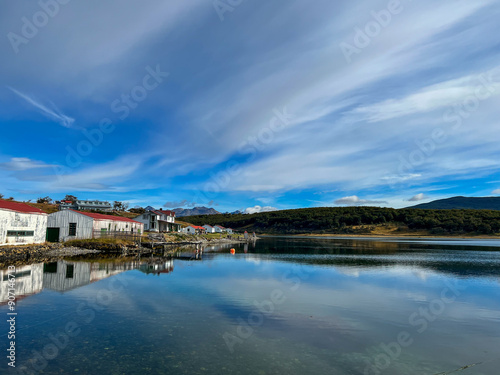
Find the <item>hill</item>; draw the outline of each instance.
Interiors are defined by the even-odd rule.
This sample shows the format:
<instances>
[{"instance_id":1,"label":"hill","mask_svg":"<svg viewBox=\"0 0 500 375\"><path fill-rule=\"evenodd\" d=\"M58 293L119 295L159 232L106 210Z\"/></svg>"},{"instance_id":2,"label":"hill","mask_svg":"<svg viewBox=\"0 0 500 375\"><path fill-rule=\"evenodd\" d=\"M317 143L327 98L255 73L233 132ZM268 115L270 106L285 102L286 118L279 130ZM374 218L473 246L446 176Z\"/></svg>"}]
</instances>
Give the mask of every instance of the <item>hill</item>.
<instances>
[{"instance_id":1,"label":"hill","mask_svg":"<svg viewBox=\"0 0 500 375\"><path fill-rule=\"evenodd\" d=\"M445 199L437 200L431 202L410 207L408 208L427 209L464 209L487 210L500 210L500 197L468 197L459 196Z\"/></svg>"},{"instance_id":2,"label":"hill","mask_svg":"<svg viewBox=\"0 0 500 375\"><path fill-rule=\"evenodd\" d=\"M216 215L221 213L212 208L202 207L195 207L191 209L188 209L178 208L171 210L176 213L176 217L194 216L197 215Z\"/></svg>"},{"instance_id":3,"label":"hill","mask_svg":"<svg viewBox=\"0 0 500 375\"><path fill-rule=\"evenodd\" d=\"M227 214L185 217L182 219L196 225L220 225L240 231L274 234L302 234L306 233L331 234L371 234L380 233L381 227L390 228L394 236L399 233L416 232L420 235L436 235L495 234L500 233L500 211L474 210L438 210L400 209L369 207L324 207L322 208L310 208L237 215Z\"/></svg>"}]
</instances>

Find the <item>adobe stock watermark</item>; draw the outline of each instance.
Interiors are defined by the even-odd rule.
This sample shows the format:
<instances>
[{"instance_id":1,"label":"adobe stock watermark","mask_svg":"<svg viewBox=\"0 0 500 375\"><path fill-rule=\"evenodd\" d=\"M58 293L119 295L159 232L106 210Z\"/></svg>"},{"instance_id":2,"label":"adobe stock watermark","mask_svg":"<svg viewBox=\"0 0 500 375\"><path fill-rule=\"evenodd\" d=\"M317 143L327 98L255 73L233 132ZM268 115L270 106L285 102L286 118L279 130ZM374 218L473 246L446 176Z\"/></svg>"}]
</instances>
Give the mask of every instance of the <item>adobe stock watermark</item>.
<instances>
[{"instance_id":1,"label":"adobe stock watermark","mask_svg":"<svg viewBox=\"0 0 500 375\"><path fill-rule=\"evenodd\" d=\"M404 349L410 347L414 342L416 336L422 334L428 330L432 323L436 321L446 310L447 307L456 301L456 300L466 288L452 283L448 279L445 283L446 287L441 292L439 297L431 301L424 307L420 307L417 312L412 313L408 318L408 322L415 332L405 331L400 331L397 335L394 341L387 343L381 343L378 348L378 352L371 360L365 359L365 367L363 373L365 375L379 375L393 364L401 355Z\"/></svg>"},{"instance_id":2,"label":"adobe stock watermark","mask_svg":"<svg viewBox=\"0 0 500 375\"><path fill-rule=\"evenodd\" d=\"M32 356L28 362L18 367L16 373L22 375L34 375L45 370L51 361L58 357L63 350L67 348L71 340L81 334L83 327L92 323L96 317L96 313L103 311L110 305L116 296L122 292L124 287L129 283L118 275L109 280L107 288L98 291L94 297L89 297L86 302L81 302L75 309L76 318L64 324L63 328L58 331L54 334L49 334L46 338L47 343L39 350L32 350Z\"/></svg>"},{"instance_id":3,"label":"adobe stock watermark","mask_svg":"<svg viewBox=\"0 0 500 375\"><path fill-rule=\"evenodd\" d=\"M271 119L268 125L260 129L256 135L248 137L238 148L238 153L242 156L248 156L247 162L255 159L259 152L263 150L274 141L276 135L292 124L294 116L287 112L286 105L281 111L277 109L273 110L274 115ZM231 161L226 164L225 168L217 173L212 173L209 180L204 185L202 191L198 191L195 198L191 201L198 203L213 201L217 194L218 194L229 186L232 178L238 176L242 171L241 164L235 161Z\"/></svg>"},{"instance_id":4,"label":"adobe stock watermark","mask_svg":"<svg viewBox=\"0 0 500 375\"><path fill-rule=\"evenodd\" d=\"M390 181L392 185L401 180L406 176L414 174L417 167L422 166L436 151L441 145L445 144L451 134L457 131L463 126L464 120L469 118L473 113L477 112L482 102L492 97L497 91L497 82L495 82L492 74L486 75L484 74L478 77L478 84L473 93L458 103L451 106L443 115L443 123L453 125L450 127L438 127L432 130L431 134L427 138L415 141L416 147L405 157L399 156L400 162L398 168L398 176Z\"/></svg>"},{"instance_id":5,"label":"adobe stock watermark","mask_svg":"<svg viewBox=\"0 0 500 375\"><path fill-rule=\"evenodd\" d=\"M232 13L232 12L244 2L244 0L214 0L212 4L221 22L222 22L226 19L225 18L224 14L228 12Z\"/></svg>"},{"instance_id":6,"label":"adobe stock watermark","mask_svg":"<svg viewBox=\"0 0 500 375\"><path fill-rule=\"evenodd\" d=\"M342 42L339 46L348 64L351 63L354 55L358 55L371 44L373 40L381 34L381 32L391 24L393 17L403 12L404 6L400 0L390 0L387 5L386 8L379 11L372 10L370 13L372 19L366 23L363 27L356 27L354 30L354 35L352 41L348 42ZM405 0L410 2L413 0Z\"/></svg>"},{"instance_id":7,"label":"adobe stock watermark","mask_svg":"<svg viewBox=\"0 0 500 375\"><path fill-rule=\"evenodd\" d=\"M254 311L250 313L244 320L241 316L237 318L238 325L233 333L227 331L221 336L231 354L234 353L236 345L244 343L244 340L249 339L254 333L257 328L262 326L267 316L271 315L276 311L278 306L282 305L288 298L285 292L281 289L273 289L270 294L269 299L260 302L255 300L253 303ZM289 292L296 292L300 287L303 281L309 277L309 273L304 270L304 266L300 266L297 270L291 270L284 274L281 281L288 285Z\"/></svg>"},{"instance_id":8,"label":"adobe stock watermark","mask_svg":"<svg viewBox=\"0 0 500 375\"><path fill-rule=\"evenodd\" d=\"M106 117L99 120L99 125L93 128L81 130L84 139L80 141L74 146L66 146L65 166L54 163L55 174L60 178L64 175L70 174L73 169L79 167L82 163L85 157L89 156L93 151L103 143L105 136L110 134L115 131L116 126L111 118ZM110 109L112 113L116 114L118 119L122 121L126 119L134 109L138 107L140 103L146 100L150 92L156 89L170 74L162 71L158 63L154 68L148 66L145 68L146 72L140 83L126 93L122 93L120 97L112 101L110 105Z\"/></svg>"},{"instance_id":9,"label":"adobe stock watermark","mask_svg":"<svg viewBox=\"0 0 500 375\"><path fill-rule=\"evenodd\" d=\"M37 2L40 10L36 11L30 18L25 17L20 18L22 23L19 34L11 31L6 35L15 53L18 54L20 50L20 46L28 44L31 40L37 36L40 30L46 26L52 18L56 17L59 13L62 5L68 4L71 0L41 0Z\"/></svg>"}]
</instances>

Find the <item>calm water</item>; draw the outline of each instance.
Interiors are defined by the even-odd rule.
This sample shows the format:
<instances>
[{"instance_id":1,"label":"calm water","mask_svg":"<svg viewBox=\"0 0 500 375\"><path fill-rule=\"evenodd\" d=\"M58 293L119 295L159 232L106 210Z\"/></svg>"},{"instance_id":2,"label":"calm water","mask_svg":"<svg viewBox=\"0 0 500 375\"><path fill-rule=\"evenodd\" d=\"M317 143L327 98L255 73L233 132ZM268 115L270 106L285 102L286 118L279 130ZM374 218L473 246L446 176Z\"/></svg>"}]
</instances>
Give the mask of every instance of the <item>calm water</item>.
<instances>
[{"instance_id":1,"label":"calm water","mask_svg":"<svg viewBox=\"0 0 500 375\"><path fill-rule=\"evenodd\" d=\"M5 356L0 361L0 373L81 374L386 374L432 374L450 373L465 366L472 366L455 373L497 375L500 371L500 243L492 241L449 242L445 241L412 242L408 241L330 240L267 238L252 246L239 246L234 256L226 248L213 253L206 250L201 261L178 259L150 265L140 262L78 262L64 261L48 264L37 264L17 268L16 369L9 368ZM8 346L7 329L7 287L3 271L0 314L2 314L1 346L5 353Z\"/></svg>"}]
</instances>

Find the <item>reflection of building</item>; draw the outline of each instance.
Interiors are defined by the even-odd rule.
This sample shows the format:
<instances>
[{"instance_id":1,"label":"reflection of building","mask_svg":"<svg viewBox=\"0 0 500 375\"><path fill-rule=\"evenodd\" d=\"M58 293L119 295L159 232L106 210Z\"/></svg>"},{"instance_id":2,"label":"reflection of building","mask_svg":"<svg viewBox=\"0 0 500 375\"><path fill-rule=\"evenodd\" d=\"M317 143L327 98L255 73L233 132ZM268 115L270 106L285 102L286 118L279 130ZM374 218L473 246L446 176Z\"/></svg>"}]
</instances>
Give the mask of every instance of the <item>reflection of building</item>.
<instances>
[{"instance_id":1,"label":"reflection of building","mask_svg":"<svg viewBox=\"0 0 500 375\"><path fill-rule=\"evenodd\" d=\"M24 244L43 243L45 240L47 224L47 214L40 210L27 204L3 200L0 199L0 245L13 245Z\"/></svg>"},{"instance_id":2,"label":"reflection of building","mask_svg":"<svg viewBox=\"0 0 500 375\"><path fill-rule=\"evenodd\" d=\"M43 286L44 288L62 292L83 286L90 283L90 263L77 262L77 263L62 261L50 263L44 264L43 271Z\"/></svg>"},{"instance_id":3,"label":"reflection of building","mask_svg":"<svg viewBox=\"0 0 500 375\"><path fill-rule=\"evenodd\" d=\"M137 269L142 263L137 261L114 263L96 263L62 261L47 263L41 263L28 266L24 266L16 268L15 277L15 292L16 300L38 293L45 289L63 292L83 286L129 270ZM8 301L8 270L0 270L0 305L5 305ZM171 264L169 273L174 268Z\"/></svg>"},{"instance_id":4,"label":"reflection of building","mask_svg":"<svg viewBox=\"0 0 500 375\"><path fill-rule=\"evenodd\" d=\"M43 288L64 292L73 289L83 286L126 271L138 268L141 264L138 262L112 263L97 263L75 262L59 261L57 262L44 264L43 277Z\"/></svg>"},{"instance_id":5,"label":"reflection of building","mask_svg":"<svg viewBox=\"0 0 500 375\"><path fill-rule=\"evenodd\" d=\"M174 267L173 260L169 260L159 263L149 263L142 264L139 268L140 271L145 273L148 274L152 274L150 273L156 274L169 273L173 271Z\"/></svg>"},{"instance_id":6,"label":"reflection of building","mask_svg":"<svg viewBox=\"0 0 500 375\"><path fill-rule=\"evenodd\" d=\"M27 266L17 267L15 273L10 273L15 276L15 295L17 301L28 296L39 293L42 289L43 283L43 264L40 263ZM7 270L0 270L0 305L5 305L8 301L8 284L9 282Z\"/></svg>"}]
</instances>

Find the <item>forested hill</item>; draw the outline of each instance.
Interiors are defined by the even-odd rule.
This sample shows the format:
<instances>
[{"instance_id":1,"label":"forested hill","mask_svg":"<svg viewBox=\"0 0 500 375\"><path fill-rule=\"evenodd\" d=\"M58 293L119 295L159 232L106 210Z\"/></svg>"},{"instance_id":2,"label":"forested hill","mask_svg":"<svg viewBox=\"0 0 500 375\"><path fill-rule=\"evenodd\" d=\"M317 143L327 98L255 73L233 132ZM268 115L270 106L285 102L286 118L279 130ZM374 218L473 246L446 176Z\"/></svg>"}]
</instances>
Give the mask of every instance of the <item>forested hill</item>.
<instances>
[{"instance_id":1,"label":"forested hill","mask_svg":"<svg viewBox=\"0 0 500 375\"><path fill-rule=\"evenodd\" d=\"M445 234L495 234L500 233L500 211L476 210L439 210L399 209L368 207L350 207L346 208L334 207L326 207L324 208L310 208L278 211L253 214L224 214L205 216L191 216L183 218L184 221L197 225L220 225L242 231L246 230L250 232L276 234L327 233L360 233L373 234L379 227L392 228L397 232L410 231L419 231L434 235Z\"/></svg>"},{"instance_id":2,"label":"forested hill","mask_svg":"<svg viewBox=\"0 0 500 375\"><path fill-rule=\"evenodd\" d=\"M459 196L445 199L437 200L427 203L417 205L410 208L431 209L477 209L500 210L500 197L467 197Z\"/></svg>"}]
</instances>

